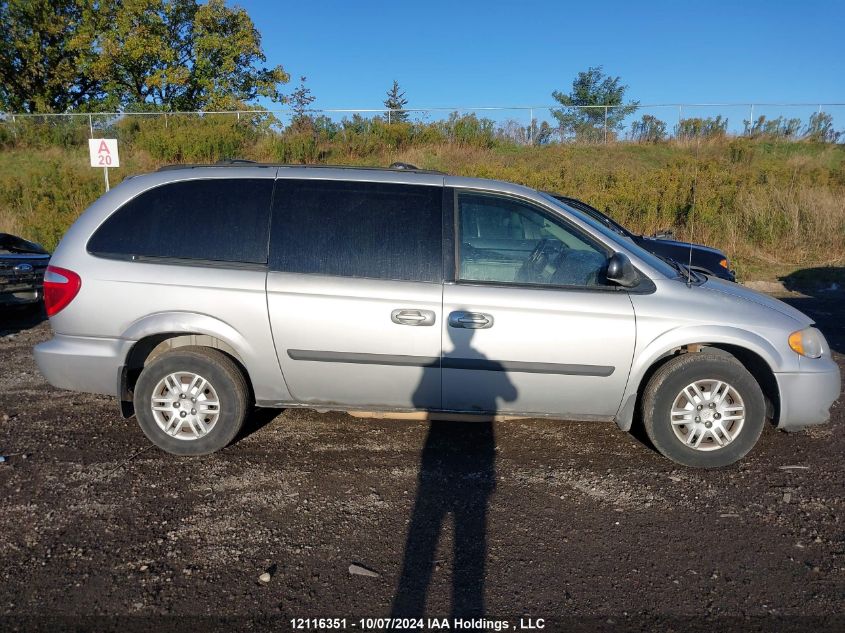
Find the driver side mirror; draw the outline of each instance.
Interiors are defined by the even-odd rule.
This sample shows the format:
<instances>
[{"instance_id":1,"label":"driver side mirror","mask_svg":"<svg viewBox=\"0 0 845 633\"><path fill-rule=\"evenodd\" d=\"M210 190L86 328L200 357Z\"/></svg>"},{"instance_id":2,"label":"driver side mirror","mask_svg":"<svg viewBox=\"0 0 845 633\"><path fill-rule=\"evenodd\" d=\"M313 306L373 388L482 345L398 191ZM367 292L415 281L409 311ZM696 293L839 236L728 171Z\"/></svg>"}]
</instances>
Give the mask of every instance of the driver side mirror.
<instances>
[{"instance_id":1,"label":"driver side mirror","mask_svg":"<svg viewBox=\"0 0 845 633\"><path fill-rule=\"evenodd\" d=\"M629 259L624 253L616 252L608 259L606 275L607 280L615 283L623 287L633 287L639 284L639 276Z\"/></svg>"}]
</instances>

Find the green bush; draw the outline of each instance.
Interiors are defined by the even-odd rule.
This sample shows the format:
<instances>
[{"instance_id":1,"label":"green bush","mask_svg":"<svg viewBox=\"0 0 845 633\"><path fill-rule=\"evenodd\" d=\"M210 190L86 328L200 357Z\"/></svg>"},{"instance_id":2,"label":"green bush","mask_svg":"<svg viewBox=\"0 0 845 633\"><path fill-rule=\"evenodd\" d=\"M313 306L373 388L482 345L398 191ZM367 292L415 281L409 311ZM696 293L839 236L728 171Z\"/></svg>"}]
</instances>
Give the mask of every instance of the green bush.
<instances>
[{"instance_id":1,"label":"green bush","mask_svg":"<svg viewBox=\"0 0 845 633\"><path fill-rule=\"evenodd\" d=\"M15 121L6 123L8 133L13 137L15 146L42 149L50 147L71 148L86 146L90 133L87 117L28 117L17 117Z\"/></svg>"},{"instance_id":2,"label":"green bush","mask_svg":"<svg viewBox=\"0 0 845 633\"><path fill-rule=\"evenodd\" d=\"M490 119L478 117L474 114L462 115L456 112L452 112L447 120L434 125L451 141L463 146L490 148L495 144L495 123Z\"/></svg>"},{"instance_id":3,"label":"green bush","mask_svg":"<svg viewBox=\"0 0 845 633\"><path fill-rule=\"evenodd\" d=\"M16 138L11 123L0 123L0 148L6 148L14 146L16 142Z\"/></svg>"},{"instance_id":4,"label":"green bush","mask_svg":"<svg viewBox=\"0 0 845 633\"><path fill-rule=\"evenodd\" d=\"M21 152L19 161L14 160L15 154L4 151L0 165L0 232L5 223L13 224L27 238L42 244L49 249L53 250L69 226L88 205L103 193L102 171L88 168L86 148L85 160L70 160L66 154L47 155L34 159L30 154Z\"/></svg>"},{"instance_id":5,"label":"green bush","mask_svg":"<svg viewBox=\"0 0 845 633\"><path fill-rule=\"evenodd\" d=\"M128 117L117 126L121 137L131 148L146 151L154 159L168 163L211 163L222 159L243 157L249 148L253 146L261 132L248 122L240 122L232 115L208 115L200 117L191 115L158 115L148 118Z\"/></svg>"},{"instance_id":6,"label":"green bush","mask_svg":"<svg viewBox=\"0 0 845 633\"><path fill-rule=\"evenodd\" d=\"M320 161L322 155L320 151L315 133L306 131L290 132L282 135L277 139L273 141L272 148L273 159L277 162L288 164L314 164Z\"/></svg>"}]
</instances>

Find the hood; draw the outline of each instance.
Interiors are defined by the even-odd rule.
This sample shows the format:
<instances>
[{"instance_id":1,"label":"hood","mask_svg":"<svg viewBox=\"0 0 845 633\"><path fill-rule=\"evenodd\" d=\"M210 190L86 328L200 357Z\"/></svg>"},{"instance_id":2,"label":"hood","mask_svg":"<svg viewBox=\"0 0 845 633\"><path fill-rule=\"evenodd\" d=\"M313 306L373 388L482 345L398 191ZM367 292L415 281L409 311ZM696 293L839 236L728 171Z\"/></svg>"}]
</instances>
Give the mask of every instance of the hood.
<instances>
[{"instance_id":1,"label":"hood","mask_svg":"<svg viewBox=\"0 0 845 633\"><path fill-rule=\"evenodd\" d=\"M48 252L39 245L10 234L4 233L0 233L0 252L9 253L28 253L44 255L48 255Z\"/></svg>"},{"instance_id":2,"label":"hood","mask_svg":"<svg viewBox=\"0 0 845 633\"><path fill-rule=\"evenodd\" d=\"M643 240L658 242L662 244L684 249L689 249L691 245L696 251L704 252L708 252L722 257L726 257L725 253L715 248L693 243L684 242L656 237L642 236Z\"/></svg>"},{"instance_id":3,"label":"hood","mask_svg":"<svg viewBox=\"0 0 845 633\"><path fill-rule=\"evenodd\" d=\"M803 326L808 326L814 323L813 319L784 302L738 284L709 276L701 287L703 291L714 292L740 299L766 307L795 320Z\"/></svg>"}]
</instances>

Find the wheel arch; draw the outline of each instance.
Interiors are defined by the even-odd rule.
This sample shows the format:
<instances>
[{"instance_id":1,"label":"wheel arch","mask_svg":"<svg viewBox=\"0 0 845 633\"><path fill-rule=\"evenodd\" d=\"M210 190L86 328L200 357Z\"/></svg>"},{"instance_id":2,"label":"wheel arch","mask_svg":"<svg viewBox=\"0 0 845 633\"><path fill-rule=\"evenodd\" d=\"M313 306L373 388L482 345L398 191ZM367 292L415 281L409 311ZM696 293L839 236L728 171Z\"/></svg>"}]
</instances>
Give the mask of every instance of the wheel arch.
<instances>
[{"instance_id":1,"label":"wheel arch","mask_svg":"<svg viewBox=\"0 0 845 633\"><path fill-rule=\"evenodd\" d=\"M129 417L134 413L133 400L134 387L141 372L146 364L167 351L181 347L205 347L218 350L231 358L246 378L248 386L252 391L252 379L243 349L248 347L246 340L231 326L212 317L187 313L160 313L143 319L132 324L124 334L123 338L135 341L127 355L118 377L118 390L121 412L124 417Z\"/></svg>"},{"instance_id":2,"label":"wheel arch","mask_svg":"<svg viewBox=\"0 0 845 633\"><path fill-rule=\"evenodd\" d=\"M649 345L634 363L622 403L615 420L620 429L629 431L638 413L643 391L656 371L669 360L679 355L704 351L728 355L741 363L758 382L766 400L766 415L776 422L780 411L780 395L773 368L782 366L782 356L769 342L755 334L733 328L725 328L725 332L712 332L705 336L677 338L670 344L665 341L660 344L656 344L660 339Z\"/></svg>"}]
</instances>

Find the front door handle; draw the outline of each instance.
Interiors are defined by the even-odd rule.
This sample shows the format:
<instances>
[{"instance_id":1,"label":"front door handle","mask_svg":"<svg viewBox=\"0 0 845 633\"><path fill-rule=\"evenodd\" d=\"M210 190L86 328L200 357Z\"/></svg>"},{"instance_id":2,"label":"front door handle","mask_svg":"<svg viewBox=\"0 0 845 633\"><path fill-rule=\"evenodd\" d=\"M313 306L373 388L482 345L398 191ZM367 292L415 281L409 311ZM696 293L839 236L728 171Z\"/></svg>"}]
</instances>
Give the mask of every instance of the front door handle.
<instances>
[{"instance_id":1,"label":"front door handle","mask_svg":"<svg viewBox=\"0 0 845 633\"><path fill-rule=\"evenodd\" d=\"M391 312L391 321L397 324L415 326L430 326L435 324L435 313L429 310L411 309L396 309Z\"/></svg>"},{"instance_id":2,"label":"front door handle","mask_svg":"<svg viewBox=\"0 0 845 633\"><path fill-rule=\"evenodd\" d=\"M492 327L494 323L493 316L488 314L472 312L457 311L450 313L448 321L449 325L455 328L478 329L486 329Z\"/></svg>"}]
</instances>

